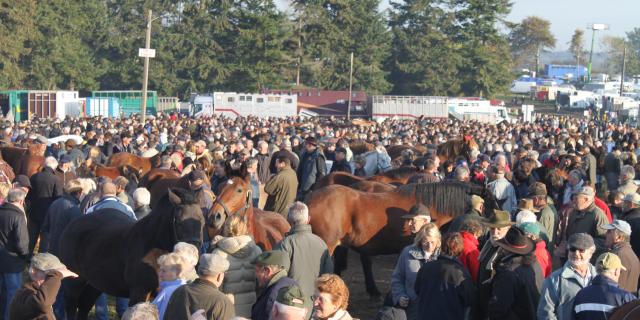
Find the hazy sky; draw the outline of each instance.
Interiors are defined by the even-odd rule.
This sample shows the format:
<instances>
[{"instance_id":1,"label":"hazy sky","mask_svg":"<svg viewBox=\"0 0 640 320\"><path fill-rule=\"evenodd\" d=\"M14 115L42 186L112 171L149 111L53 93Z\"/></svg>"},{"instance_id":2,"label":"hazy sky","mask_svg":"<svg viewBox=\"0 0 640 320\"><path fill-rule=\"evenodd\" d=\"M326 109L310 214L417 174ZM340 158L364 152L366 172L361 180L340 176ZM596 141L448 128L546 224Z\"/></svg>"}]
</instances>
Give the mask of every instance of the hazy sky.
<instances>
[{"instance_id":1,"label":"hazy sky","mask_svg":"<svg viewBox=\"0 0 640 320\"><path fill-rule=\"evenodd\" d=\"M535 15L551 21L551 30L557 39L556 50L565 50L568 46L567 44L576 28L585 29L591 23L605 23L609 25L609 30L596 32L596 52L599 44L598 38L604 35L624 36L626 32L636 28L640 28L640 20L638 16L640 12L640 0L514 0L511 14L508 16L508 20L514 22L521 21L525 16ZM590 47L591 31L585 34L585 47ZM281 8L286 8L288 0L276 0ZM381 9L387 9L389 0L382 0Z\"/></svg>"}]
</instances>

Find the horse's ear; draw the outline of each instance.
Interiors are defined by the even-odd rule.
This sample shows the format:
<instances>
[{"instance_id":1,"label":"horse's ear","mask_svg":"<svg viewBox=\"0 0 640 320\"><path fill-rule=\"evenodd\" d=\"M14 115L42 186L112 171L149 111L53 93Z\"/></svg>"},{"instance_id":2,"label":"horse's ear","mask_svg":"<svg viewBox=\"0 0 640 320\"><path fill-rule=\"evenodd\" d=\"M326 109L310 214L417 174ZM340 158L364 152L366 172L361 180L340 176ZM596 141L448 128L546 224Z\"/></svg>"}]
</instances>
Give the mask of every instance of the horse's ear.
<instances>
[{"instance_id":1,"label":"horse's ear","mask_svg":"<svg viewBox=\"0 0 640 320\"><path fill-rule=\"evenodd\" d=\"M247 207L251 206L252 202L252 192L250 189L247 191L246 198L245 202L247 206Z\"/></svg>"},{"instance_id":2,"label":"horse's ear","mask_svg":"<svg viewBox=\"0 0 640 320\"><path fill-rule=\"evenodd\" d=\"M122 170L121 168L123 175L124 176L128 175L129 171L128 167L126 166L122 166Z\"/></svg>"},{"instance_id":3,"label":"horse's ear","mask_svg":"<svg viewBox=\"0 0 640 320\"><path fill-rule=\"evenodd\" d=\"M175 205L179 205L182 203L182 199L175 193L170 189L169 188L168 193L169 199L171 203Z\"/></svg>"}]
</instances>

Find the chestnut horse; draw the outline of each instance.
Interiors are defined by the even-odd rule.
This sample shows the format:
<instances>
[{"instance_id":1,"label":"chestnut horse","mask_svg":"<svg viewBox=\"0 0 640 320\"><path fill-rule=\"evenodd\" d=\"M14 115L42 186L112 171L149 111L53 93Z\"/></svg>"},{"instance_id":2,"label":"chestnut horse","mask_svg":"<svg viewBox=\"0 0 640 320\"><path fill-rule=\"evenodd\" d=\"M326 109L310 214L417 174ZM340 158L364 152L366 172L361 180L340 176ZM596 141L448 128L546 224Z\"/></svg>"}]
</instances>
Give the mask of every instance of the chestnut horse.
<instances>
[{"instance_id":1,"label":"chestnut horse","mask_svg":"<svg viewBox=\"0 0 640 320\"><path fill-rule=\"evenodd\" d=\"M327 186L337 184L345 186L350 186L359 182L366 181L378 182L386 184L396 184L398 185L405 184L412 175L418 172L416 168L403 167L401 168L392 169L388 171L365 179L346 172L333 172L323 177L313 185L313 191Z\"/></svg>"},{"instance_id":2,"label":"chestnut horse","mask_svg":"<svg viewBox=\"0 0 640 320\"><path fill-rule=\"evenodd\" d=\"M640 319L640 300L634 300L614 309L612 314L607 318L610 320L627 320Z\"/></svg>"},{"instance_id":3,"label":"chestnut horse","mask_svg":"<svg viewBox=\"0 0 640 320\"><path fill-rule=\"evenodd\" d=\"M255 242L263 251L272 250L284 237L289 230L290 226L286 219L276 212L265 211L252 207L252 190L248 178L236 177L232 177L217 198L207 218L207 223L209 227L209 235L211 239L220 234L228 227L227 222L231 216L238 215L247 223L249 233L253 238Z\"/></svg>"},{"instance_id":4,"label":"chestnut horse","mask_svg":"<svg viewBox=\"0 0 640 320\"><path fill-rule=\"evenodd\" d=\"M127 165L119 167L108 167L100 165L96 165L94 168L94 173L95 177L102 177L100 176L108 177L114 179L119 176L123 176L129 181L125 189L128 193L132 194L138 187L141 176L141 170Z\"/></svg>"},{"instance_id":5,"label":"chestnut horse","mask_svg":"<svg viewBox=\"0 0 640 320\"><path fill-rule=\"evenodd\" d=\"M371 177L366 180L390 184L399 185L406 184L410 177L420 171L414 167L399 167Z\"/></svg>"},{"instance_id":6,"label":"chestnut horse","mask_svg":"<svg viewBox=\"0 0 640 320\"><path fill-rule=\"evenodd\" d=\"M28 146L28 148L12 147L0 147L0 154L5 161L11 166L15 175L25 175L29 177L42 170L44 163L44 149L47 146L43 144L33 144Z\"/></svg>"},{"instance_id":7,"label":"chestnut horse","mask_svg":"<svg viewBox=\"0 0 640 320\"><path fill-rule=\"evenodd\" d=\"M117 167L128 165L141 170L143 175L153 168L160 166L161 162L161 154L159 153L153 156L148 158L144 157L140 157L129 153L124 152L120 152L112 155L107 162L106 166Z\"/></svg>"},{"instance_id":8,"label":"chestnut horse","mask_svg":"<svg viewBox=\"0 0 640 320\"><path fill-rule=\"evenodd\" d=\"M70 222L63 232L60 241L60 258L67 267L79 275L78 279L72 279L65 287L65 300L67 315L69 319L87 319L89 311L101 292L121 297L129 297L130 307L140 302L149 301L159 288L156 260L160 254L172 251L175 244L180 241L194 244L197 248L202 244L204 221L201 209L197 203L192 192L180 189L171 189L163 200L162 205L153 208L153 212L143 219L136 221L113 209L103 209L91 214L83 215Z\"/></svg>"},{"instance_id":9,"label":"chestnut horse","mask_svg":"<svg viewBox=\"0 0 640 320\"><path fill-rule=\"evenodd\" d=\"M498 206L490 191L482 187L466 183L450 182L426 184L412 184L399 187L393 191L378 193L367 193L339 185L332 185L313 192L307 202L313 232L324 240L332 254L338 245L345 246L359 252L363 267L367 292L374 297L380 294L375 283L372 271L370 255L397 254L414 240L402 217L409 212L411 207L420 202L429 207L432 221L441 228L454 218L465 213L469 207L469 199L471 195L479 195L485 199L485 212L491 212ZM346 265L343 254L336 254L334 258L337 274Z\"/></svg>"},{"instance_id":10,"label":"chestnut horse","mask_svg":"<svg viewBox=\"0 0 640 320\"><path fill-rule=\"evenodd\" d=\"M437 154L440 159L441 163L442 163L449 159L454 160L459 156L462 156L469 162L471 158L471 152L474 150L479 150L479 146L473 138L458 140L450 140L442 144L438 145Z\"/></svg>"},{"instance_id":11,"label":"chestnut horse","mask_svg":"<svg viewBox=\"0 0 640 320\"><path fill-rule=\"evenodd\" d=\"M403 145L391 145L386 148L387 152L391 158L393 160L394 160L401 157L404 150L412 150L416 156L420 156L424 155L427 151L426 147L421 145L417 146Z\"/></svg>"}]
</instances>

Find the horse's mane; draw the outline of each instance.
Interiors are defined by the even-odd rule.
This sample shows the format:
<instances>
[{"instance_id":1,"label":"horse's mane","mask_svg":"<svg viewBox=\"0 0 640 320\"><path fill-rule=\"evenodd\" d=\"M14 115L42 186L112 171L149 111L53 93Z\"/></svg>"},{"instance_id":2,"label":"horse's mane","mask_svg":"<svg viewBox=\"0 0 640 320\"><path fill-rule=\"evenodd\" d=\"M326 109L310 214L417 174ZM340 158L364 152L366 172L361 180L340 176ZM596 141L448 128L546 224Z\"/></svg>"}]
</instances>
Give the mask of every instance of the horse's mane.
<instances>
[{"instance_id":1,"label":"horse's mane","mask_svg":"<svg viewBox=\"0 0 640 320\"><path fill-rule=\"evenodd\" d=\"M485 212L490 212L496 207L495 200L491 194L486 188L468 183L453 181L443 181L445 182L412 184L401 186L398 189L401 194L407 195L414 191L417 200L429 207L433 208L442 214L454 217L465 214L469 210L470 204L468 200L470 195L477 195L485 199Z\"/></svg>"}]
</instances>

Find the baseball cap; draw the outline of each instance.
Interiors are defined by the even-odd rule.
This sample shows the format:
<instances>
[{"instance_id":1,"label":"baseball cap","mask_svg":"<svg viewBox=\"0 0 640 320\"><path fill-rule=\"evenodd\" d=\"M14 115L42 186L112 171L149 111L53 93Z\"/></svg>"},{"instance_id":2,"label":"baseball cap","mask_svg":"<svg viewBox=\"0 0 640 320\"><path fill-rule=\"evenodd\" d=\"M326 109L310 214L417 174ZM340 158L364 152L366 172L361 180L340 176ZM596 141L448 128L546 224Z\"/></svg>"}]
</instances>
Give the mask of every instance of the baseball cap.
<instances>
[{"instance_id":1,"label":"baseball cap","mask_svg":"<svg viewBox=\"0 0 640 320\"><path fill-rule=\"evenodd\" d=\"M593 188L588 186L585 186L573 192L573 195L584 195L589 197L593 197L595 196L595 192Z\"/></svg>"},{"instance_id":2,"label":"baseball cap","mask_svg":"<svg viewBox=\"0 0 640 320\"><path fill-rule=\"evenodd\" d=\"M621 259L616 254L608 252L603 254L599 256L596 262L596 268L600 268L604 270L611 270L618 269L627 270L622 264Z\"/></svg>"},{"instance_id":3,"label":"baseball cap","mask_svg":"<svg viewBox=\"0 0 640 320\"><path fill-rule=\"evenodd\" d=\"M610 224L605 225L604 224L603 229L608 230L613 230L615 229L623 233L628 236L630 236L632 232L630 224L628 222L621 220L615 220Z\"/></svg>"},{"instance_id":4,"label":"baseball cap","mask_svg":"<svg viewBox=\"0 0 640 320\"><path fill-rule=\"evenodd\" d=\"M478 156L478 160L481 162L487 161L485 162L491 162L491 160L489 156L485 154L482 154Z\"/></svg>"},{"instance_id":5,"label":"baseball cap","mask_svg":"<svg viewBox=\"0 0 640 320\"><path fill-rule=\"evenodd\" d=\"M62 269L66 269L66 266L60 262L60 260L55 255L48 253L39 253L34 255L31 261L31 267L42 271L46 271Z\"/></svg>"},{"instance_id":6,"label":"baseball cap","mask_svg":"<svg viewBox=\"0 0 640 320\"><path fill-rule=\"evenodd\" d=\"M569 247L573 247L582 250L586 250L595 246L594 240L593 239L589 234L583 233L575 233L570 236L568 240L568 245Z\"/></svg>"},{"instance_id":7,"label":"baseball cap","mask_svg":"<svg viewBox=\"0 0 640 320\"><path fill-rule=\"evenodd\" d=\"M309 305L307 299L298 286L292 285L293 286L288 286L281 288L278 292L276 300L277 302L288 306L300 308L305 308Z\"/></svg>"},{"instance_id":8,"label":"baseball cap","mask_svg":"<svg viewBox=\"0 0 640 320\"><path fill-rule=\"evenodd\" d=\"M220 273L225 272L229 269L230 264L228 260L223 257L219 254L215 253L209 254L204 254L200 256L198 271L199 274L204 275L208 275Z\"/></svg>"},{"instance_id":9,"label":"baseball cap","mask_svg":"<svg viewBox=\"0 0 640 320\"><path fill-rule=\"evenodd\" d=\"M536 236L539 237L541 229L537 222L526 222L519 225L522 230L523 230L525 234L531 234Z\"/></svg>"},{"instance_id":10,"label":"baseball cap","mask_svg":"<svg viewBox=\"0 0 640 320\"><path fill-rule=\"evenodd\" d=\"M339 147L335 149L335 152L338 153L338 152L346 154L347 153L346 149L342 147Z\"/></svg>"},{"instance_id":11,"label":"baseball cap","mask_svg":"<svg viewBox=\"0 0 640 320\"><path fill-rule=\"evenodd\" d=\"M284 252L280 250L274 250L270 251L266 251L262 253L254 259L253 263L258 266L277 266L284 269L288 270L290 266L290 261L288 255Z\"/></svg>"},{"instance_id":12,"label":"baseball cap","mask_svg":"<svg viewBox=\"0 0 640 320\"><path fill-rule=\"evenodd\" d=\"M63 155L62 155L59 162L62 163L68 163L72 161L72 159L70 155L66 154L65 154Z\"/></svg>"},{"instance_id":13,"label":"baseball cap","mask_svg":"<svg viewBox=\"0 0 640 320\"><path fill-rule=\"evenodd\" d=\"M628 201L634 204L639 205L640 205L640 194L639 194L635 192L633 193L632 193L625 195L624 200L624 201Z\"/></svg>"}]
</instances>

